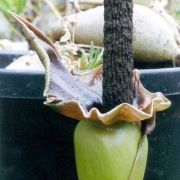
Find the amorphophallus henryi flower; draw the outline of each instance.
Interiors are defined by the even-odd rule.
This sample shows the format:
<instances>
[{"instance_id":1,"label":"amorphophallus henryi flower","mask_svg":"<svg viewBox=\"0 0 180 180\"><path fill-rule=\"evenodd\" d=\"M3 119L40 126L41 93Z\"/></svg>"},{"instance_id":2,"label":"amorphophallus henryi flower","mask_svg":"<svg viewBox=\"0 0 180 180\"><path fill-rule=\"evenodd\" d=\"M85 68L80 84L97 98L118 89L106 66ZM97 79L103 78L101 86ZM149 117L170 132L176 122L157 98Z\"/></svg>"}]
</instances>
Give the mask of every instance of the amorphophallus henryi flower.
<instances>
[{"instance_id":1,"label":"amorphophallus henryi flower","mask_svg":"<svg viewBox=\"0 0 180 180\"><path fill-rule=\"evenodd\" d=\"M102 64L93 69L80 71L69 69L62 63L62 56L55 44L40 31L18 15L11 13L11 14L23 27L25 35L38 55L45 68L45 74L46 82L44 94L47 98L45 104L60 113L77 120L82 120L77 126L74 137L77 168L79 180L124 180L128 179L135 180L143 180L147 157L147 152L148 146L146 134L152 131L155 125L155 115L156 111L161 111L169 107L171 103L168 99L164 97L162 93L151 93L144 88L140 82L139 70L134 70L133 79L135 93L133 104L123 103L117 106L108 112L104 113L101 113L102 101ZM37 36L39 38L49 45L50 49L46 50L41 46L37 40Z\"/></svg>"}]
</instances>

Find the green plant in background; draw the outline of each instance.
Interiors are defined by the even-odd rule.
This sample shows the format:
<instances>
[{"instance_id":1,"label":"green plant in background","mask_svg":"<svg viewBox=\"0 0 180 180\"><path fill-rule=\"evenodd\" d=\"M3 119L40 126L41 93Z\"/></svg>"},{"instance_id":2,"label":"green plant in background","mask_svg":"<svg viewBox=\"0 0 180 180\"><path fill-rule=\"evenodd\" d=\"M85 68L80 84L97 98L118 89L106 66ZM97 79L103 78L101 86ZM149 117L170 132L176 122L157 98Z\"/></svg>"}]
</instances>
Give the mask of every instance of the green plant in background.
<instances>
[{"instance_id":1,"label":"green plant in background","mask_svg":"<svg viewBox=\"0 0 180 180\"><path fill-rule=\"evenodd\" d=\"M11 11L15 12L19 14L20 13L24 10L27 0L1 0L0 3L0 9L4 11L10 10Z\"/></svg>"},{"instance_id":2,"label":"green plant in background","mask_svg":"<svg viewBox=\"0 0 180 180\"><path fill-rule=\"evenodd\" d=\"M15 12L18 14L22 13L24 10L26 6L27 0L0 0L0 10L1 24L2 28L0 32L0 40L2 37L2 39L17 40L23 40L22 34L21 34L20 30L18 30L15 22L13 22L13 19L9 18L8 10ZM5 29L5 31L4 33L2 29ZM7 27L7 31L6 29Z\"/></svg>"},{"instance_id":3,"label":"green plant in background","mask_svg":"<svg viewBox=\"0 0 180 180\"><path fill-rule=\"evenodd\" d=\"M100 48L96 48L94 45L93 41L92 40L89 51L87 53L85 50L81 49L80 52L81 50L81 55L79 59L78 68L78 70L91 70L97 67L103 63L103 51L105 51L101 48L100 50Z\"/></svg>"},{"instance_id":4,"label":"green plant in background","mask_svg":"<svg viewBox=\"0 0 180 180\"><path fill-rule=\"evenodd\" d=\"M174 16L178 23L180 23L180 2L179 4L179 8L176 9L173 13Z\"/></svg>"}]
</instances>

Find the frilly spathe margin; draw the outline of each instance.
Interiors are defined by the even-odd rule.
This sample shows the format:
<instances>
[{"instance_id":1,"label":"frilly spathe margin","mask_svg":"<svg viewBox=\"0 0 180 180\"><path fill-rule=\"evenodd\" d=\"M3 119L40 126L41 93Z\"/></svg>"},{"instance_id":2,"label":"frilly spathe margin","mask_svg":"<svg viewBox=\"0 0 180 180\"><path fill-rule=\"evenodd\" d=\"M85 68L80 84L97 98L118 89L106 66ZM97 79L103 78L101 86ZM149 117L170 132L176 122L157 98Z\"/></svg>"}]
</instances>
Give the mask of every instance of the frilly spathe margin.
<instances>
[{"instance_id":1,"label":"frilly spathe margin","mask_svg":"<svg viewBox=\"0 0 180 180\"><path fill-rule=\"evenodd\" d=\"M104 113L101 113L98 108L102 106L102 65L92 70L79 72L75 71L70 72L64 65L61 60L61 56L56 47L44 34L25 20L19 16L13 13L10 14L22 25L24 30L26 37L36 51L45 68L46 74L46 85L44 95L48 98L44 104L52 108L56 111L66 116L70 117L74 119L81 120L98 121L106 125L114 123L118 121L139 122L146 120L151 127L146 131L151 131L154 127L155 124L153 119L154 119L155 112L164 110L168 108L172 103L160 92L156 93L152 93L146 90L142 85L139 79L140 75L138 70L134 70L133 74L133 78L135 95L133 105L127 103L123 103L117 106L108 112ZM45 49L41 46L37 40L37 37L44 41L51 47L51 51L45 51Z\"/></svg>"},{"instance_id":2,"label":"frilly spathe margin","mask_svg":"<svg viewBox=\"0 0 180 180\"><path fill-rule=\"evenodd\" d=\"M99 121L107 125L111 124L117 121L137 122L144 120L149 119L153 116L154 112L161 111L167 109L171 104L169 100L160 92L156 93L152 93L146 90L142 85L137 77L140 73L136 70L134 70L134 77L133 77L135 85L135 91L136 97L134 98L133 105L127 103L123 103L117 106L108 112L102 113L95 107L92 105L100 106L102 105L101 101L102 87L102 79L98 71L102 71L100 67L85 73L75 74L75 76L81 84L83 84L88 90L93 89L92 91L99 95L99 105L96 100L97 99L92 99L91 103L87 104L83 103L86 96L84 97L83 93L79 92L78 94L79 96L77 100L76 97L70 98L62 97L61 99L56 96L52 96L49 94L56 94L52 93L52 89L50 89L47 98L46 105L51 107L60 113L77 120L84 120Z\"/></svg>"}]
</instances>

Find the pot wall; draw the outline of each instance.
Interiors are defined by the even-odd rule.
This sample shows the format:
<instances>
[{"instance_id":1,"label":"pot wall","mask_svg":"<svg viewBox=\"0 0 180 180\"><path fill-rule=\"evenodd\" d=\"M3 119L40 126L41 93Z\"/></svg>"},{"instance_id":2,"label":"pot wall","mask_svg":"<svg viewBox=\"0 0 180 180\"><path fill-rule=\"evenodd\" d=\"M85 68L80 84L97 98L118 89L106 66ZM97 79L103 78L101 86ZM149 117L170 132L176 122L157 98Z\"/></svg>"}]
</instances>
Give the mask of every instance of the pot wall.
<instances>
[{"instance_id":1,"label":"pot wall","mask_svg":"<svg viewBox=\"0 0 180 180\"><path fill-rule=\"evenodd\" d=\"M148 136L149 142L149 153L147 166L146 170L145 179L143 180L179 180L180 178L180 113L179 109L180 105L180 95L176 95L172 96L167 97L171 100L172 104L171 108L161 113L157 113L157 125L155 130L152 134Z\"/></svg>"},{"instance_id":2,"label":"pot wall","mask_svg":"<svg viewBox=\"0 0 180 180\"><path fill-rule=\"evenodd\" d=\"M73 132L76 122L67 118L57 114L50 109L44 106L42 100L24 99L0 98L0 166L0 179L3 180L51 180L76 180L76 175L73 144Z\"/></svg>"}]
</instances>

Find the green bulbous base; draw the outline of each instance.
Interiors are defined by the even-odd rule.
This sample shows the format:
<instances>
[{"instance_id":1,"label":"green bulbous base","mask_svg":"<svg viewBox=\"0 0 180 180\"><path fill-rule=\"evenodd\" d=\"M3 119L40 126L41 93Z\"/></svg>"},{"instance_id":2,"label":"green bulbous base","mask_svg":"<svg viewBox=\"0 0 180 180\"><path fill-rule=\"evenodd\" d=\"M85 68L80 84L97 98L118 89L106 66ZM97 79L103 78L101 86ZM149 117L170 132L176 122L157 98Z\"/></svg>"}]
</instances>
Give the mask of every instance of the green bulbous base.
<instances>
[{"instance_id":1,"label":"green bulbous base","mask_svg":"<svg viewBox=\"0 0 180 180\"><path fill-rule=\"evenodd\" d=\"M132 123L123 122L119 122L109 126L104 125L99 123L87 121L80 121L76 128L74 136L75 150L76 161L78 176L78 180L143 180L146 165L148 148L147 137L145 137L142 144L142 137L140 129L136 125ZM139 146L141 143L141 148L139 152L138 150Z\"/></svg>"}]
</instances>

